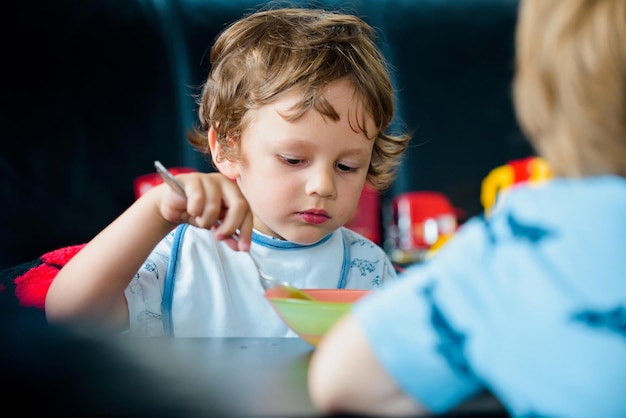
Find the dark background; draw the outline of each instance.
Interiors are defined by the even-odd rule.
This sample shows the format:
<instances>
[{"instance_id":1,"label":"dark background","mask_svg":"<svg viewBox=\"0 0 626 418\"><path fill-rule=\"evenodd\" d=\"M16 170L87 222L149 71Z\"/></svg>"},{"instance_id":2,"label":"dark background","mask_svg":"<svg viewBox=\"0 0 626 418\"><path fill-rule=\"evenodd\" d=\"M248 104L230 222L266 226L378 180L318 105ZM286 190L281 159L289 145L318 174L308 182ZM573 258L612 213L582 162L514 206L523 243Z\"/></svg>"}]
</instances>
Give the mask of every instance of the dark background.
<instances>
[{"instance_id":1,"label":"dark background","mask_svg":"<svg viewBox=\"0 0 626 418\"><path fill-rule=\"evenodd\" d=\"M2 16L3 69L0 168L0 269L35 259L43 253L60 247L86 242L134 201L133 180L138 176L153 171L153 161L159 159L167 166L189 166L207 172L213 168L186 143L185 134L197 117L192 95L203 81L209 68L207 52L215 37L225 25L263 4L258 1L204 0L25 0L10 4ZM395 184L383 196L383 203L402 191L433 190L445 193L468 217L481 212L479 197L481 180L491 169L510 160L532 154L514 119L511 97L517 0L370 0L343 2L327 1L285 3L339 9L359 15L381 31L380 46L391 63L399 107L397 125L409 128L415 135Z\"/></svg>"}]
</instances>

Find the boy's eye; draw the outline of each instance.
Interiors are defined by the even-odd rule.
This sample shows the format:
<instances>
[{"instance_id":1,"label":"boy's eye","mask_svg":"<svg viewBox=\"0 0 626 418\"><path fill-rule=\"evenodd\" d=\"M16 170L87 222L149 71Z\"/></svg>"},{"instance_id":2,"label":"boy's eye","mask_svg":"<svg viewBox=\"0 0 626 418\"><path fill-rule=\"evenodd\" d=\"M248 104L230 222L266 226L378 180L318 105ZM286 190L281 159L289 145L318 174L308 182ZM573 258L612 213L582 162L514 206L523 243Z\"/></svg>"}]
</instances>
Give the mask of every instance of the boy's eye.
<instances>
[{"instance_id":1,"label":"boy's eye","mask_svg":"<svg viewBox=\"0 0 626 418\"><path fill-rule=\"evenodd\" d=\"M297 158L287 157L282 157L283 162L284 162L288 165L294 166L301 165L305 160Z\"/></svg>"},{"instance_id":2,"label":"boy's eye","mask_svg":"<svg viewBox=\"0 0 626 418\"><path fill-rule=\"evenodd\" d=\"M347 165L338 163L336 166L339 171L346 173L351 172L356 170L356 168L348 166Z\"/></svg>"}]
</instances>

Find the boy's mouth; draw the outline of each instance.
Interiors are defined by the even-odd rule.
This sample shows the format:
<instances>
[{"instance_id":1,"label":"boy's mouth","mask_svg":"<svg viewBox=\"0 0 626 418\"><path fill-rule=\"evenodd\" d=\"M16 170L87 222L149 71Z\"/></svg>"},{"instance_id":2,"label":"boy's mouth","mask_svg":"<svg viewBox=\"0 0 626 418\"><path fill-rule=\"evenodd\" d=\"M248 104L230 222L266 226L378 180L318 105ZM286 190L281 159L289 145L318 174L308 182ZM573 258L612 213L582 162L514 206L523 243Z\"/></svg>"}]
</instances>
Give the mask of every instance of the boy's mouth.
<instances>
[{"instance_id":1,"label":"boy's mouth","mask_svg":"<svg viewBox=\"0 0 626 418\"><path fill-rule=\"evenodd\" d=\"M311 224L318 225L323 223L329 220L330 218L326 211L322 210L317 210L314 209L296 213L305 222Z\"/></svg>"}]
</instances>

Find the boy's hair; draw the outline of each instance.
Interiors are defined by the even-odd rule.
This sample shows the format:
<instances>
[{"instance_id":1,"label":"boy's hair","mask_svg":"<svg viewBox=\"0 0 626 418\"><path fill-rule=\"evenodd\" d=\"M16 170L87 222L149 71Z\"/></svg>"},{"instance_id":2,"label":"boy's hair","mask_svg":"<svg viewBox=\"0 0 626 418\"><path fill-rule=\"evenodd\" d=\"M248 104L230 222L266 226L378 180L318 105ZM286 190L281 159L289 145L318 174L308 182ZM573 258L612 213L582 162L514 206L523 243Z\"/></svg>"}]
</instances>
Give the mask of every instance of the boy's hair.
<instances>
[{"instance_id":1,"label":"boy's hair","mask_svg":"<svg viewBox=\"0 0 626 418\"><path fill-rule=\"evenodd\" d=\"M516 42L517 64L514 86L514 96L518 120L537 152L548 162L553 175L574 177L604 174L614 174L626 177L626 0L521 0Z\"/></svg>"},{"instance_id":2,"label":"boy's hair","mask_svg":"<svg viewBox=\"0 0 626 418\"><path fill-rule=\"evenodd\" d=\"M360 120L354 128L362 130L367 137L375 141L367 180L374 188L382 190L390 185L394 178L397 167L410 138L408 134L393 135L387 132L395 112L394 94L386 61L376 45L376 34L373 28L358 17L325 10L302 8L262 9L233 23L220 34L211 50L211 69L198 101L200 126L189 133L188 138L192 145L202 152L208 154L207 131L213 126L227 159L238 159L238 139L249 122L248 111L270 103L283 94L296 91L302 98L286 119L295 120L311 108L334 121L338 120L338 115L323 96L325 85L346 76L351 81L367 112L373 117L376 132L366 132L364 120Z\"/></svg>"}]
</instances>

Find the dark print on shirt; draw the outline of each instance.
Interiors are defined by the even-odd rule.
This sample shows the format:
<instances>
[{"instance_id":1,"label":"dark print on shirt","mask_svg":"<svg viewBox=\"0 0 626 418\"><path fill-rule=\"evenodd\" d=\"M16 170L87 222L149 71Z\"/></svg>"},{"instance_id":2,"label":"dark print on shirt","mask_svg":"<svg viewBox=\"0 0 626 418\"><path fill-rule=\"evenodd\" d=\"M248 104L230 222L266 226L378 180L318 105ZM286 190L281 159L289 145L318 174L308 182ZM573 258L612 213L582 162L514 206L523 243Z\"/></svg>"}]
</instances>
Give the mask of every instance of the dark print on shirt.
<instances>
[{"instance_id":1,"label":"dark print on shirt","mask_svg":"<svg viewBox=\"0 0 626 418\"><path fill-rule=\"evenodd\" d=\"M375 271L376 270L376 266L380 260L372 261L361 259L355 259L351 261L350 268L357 268L360 272L360 276L365 276Z\"/></svg>"},{"instance_id":2,"label":"dark print on shirt","mask_svg":"<svg viewBox=\"0 0 626 418\"><path fill-rule=\"evenodd\" d=\"M369 248L375 248L376 246L374 243L368 240L360 238L358 238L353 240L348 244L351 246L355 246L362 247L366 246Z\"/></svg>"},{"instance_id":3,"label":"dark print on shirt","mask_svg":"<svg viewBox=\"0 0 626 418\"><path fill-rule=\"evenodd\" d=\"M620 335L626 338L626 308L622 306L606 311L601 311L583 310L572 315L572 319L593 328L599 328L611 331Z\"/></svg>"},{"instance_id":4,"label":"dark print on shirt","mask_svg":"<svg viewBox=\"0 0 626 418\"><path fill-rule=\"evenodd\" d=\"M149 272L153 272L157 270L156 264L153 262L149 260L143 264L143 269Z\"/></svg>"},{"instance_id":5,"label":"dark print on shirt","mask_svg":"<svg viewBox=\"0 0 626 418\"><path fill-rule=\"evenodd\" d=\"M520 240L525 240L531 243L536 244L544 239L555 235L554 231L544 227L530 224L523 223L511 214L508 214L506 221L513 238ZM492 244L496 244L496 234L493 228L493 222L490 218L485 221L486 230L489 240Z\"/></svg>"},{"instance_id":6,"label":"dark print on shirt","mask_svg":"<svg viewBox=\"0 0 626 418\"><path fill-rule=\"evenodd\" d=\"M451 368L461 375L470 375L471 371L463 352L466 340L466 336L454 328L448 321L436 304L433 296L435 285L431 284L423 289L423 293L431 309L431 321L440 339L437 345L437 350L447 361Z\"/></svg>"},{"instance_id":7,"label":"dark print on shirt","mask_svg":"<svg viewBox=\"0 0 626 418\"><path fill-rule=\"evenodd\" d=\"M376 271L376 266L380 260L372 261L361 259L355 259L351 261L350 266L352 268L357 268L359 271L361 276L366 276ZM378 288L382 286L382 281L379 275L377 275L371 280L371 284Z\"/></svg>"},{"instance_id":8,"label":"dark print on shirt","mask_svg":"<svg viewBox=\"0 0 626 418\"><path fill-rule=\"evenodd\" d=\"M520 239L524 239L532 243L536 243L548 237L553 234L553 232L543 227L528 224L524 224L517 219L511 214L509 214L507 220L511 231L513 236Z\"/></svg>"}]
</instances>

